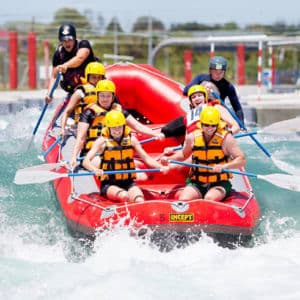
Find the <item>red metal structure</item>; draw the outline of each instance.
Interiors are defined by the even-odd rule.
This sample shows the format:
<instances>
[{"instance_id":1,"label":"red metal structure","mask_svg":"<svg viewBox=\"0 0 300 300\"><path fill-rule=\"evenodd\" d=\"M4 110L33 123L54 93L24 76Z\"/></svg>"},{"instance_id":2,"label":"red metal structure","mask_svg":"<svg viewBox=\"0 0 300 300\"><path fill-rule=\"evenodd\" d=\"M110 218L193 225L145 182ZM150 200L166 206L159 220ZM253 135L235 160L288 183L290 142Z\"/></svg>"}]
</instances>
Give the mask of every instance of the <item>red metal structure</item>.
<instances>
[{"instance_id":1,"label":"red metal structure","mask_svg":"<svg viewBox=\"0 0 300 300\"><path fill-rule=\"evenodd\" d=\"M12 89L16 89L18 86L18 36L17 32L9 32L9 88Z\"/></svg>"},{"instance_id":2,"label":"red metal structure","mask_svg":"<svg viewBox=\"0 0 300 300\"><path fill-rule=\"evenodd\" d=\"M49 56L50 58L49 42L50 41L46 40L44 42L44 56L45 72L45 85L46 89L48 87L49 79L49 66L50 62L48 61L50 61Z\"/></svg>"},{"instance_id":3,"label":"red metal structure","mask_svg":"<svg viewBox=\"0 0 300 300\"><path fill-rule=\"evenodd\" d=\"M187 84L191 81L192 77L192 51L190 50L185 50L184 53L184 67L185 79L185 83Z\"/></svg>"},{"instance_id":4,"label":"red metal structure","mask_svg":"<svg viewBox=\"0 0 300 300\"><path fill-rule=\"evenodd\" d=\"M245 83L245 48L243 43L239 43L238 45L237 43L237 84L240 85L244 85Z\"/></svg>"},{"instance_id":5,"label":"red metal structure","mask_svg":"<svg viewBox=\"0 0 300 300\"><path fill-rule=\"evenodd\" d=\"M33 32L29 32L27 37L28 49L28 86L30 89L34 89L37 87L36 80L36 72L37 74L36 65L36 60L37 62L36 53L36 34Z\"/></svg>"}]
</instances>

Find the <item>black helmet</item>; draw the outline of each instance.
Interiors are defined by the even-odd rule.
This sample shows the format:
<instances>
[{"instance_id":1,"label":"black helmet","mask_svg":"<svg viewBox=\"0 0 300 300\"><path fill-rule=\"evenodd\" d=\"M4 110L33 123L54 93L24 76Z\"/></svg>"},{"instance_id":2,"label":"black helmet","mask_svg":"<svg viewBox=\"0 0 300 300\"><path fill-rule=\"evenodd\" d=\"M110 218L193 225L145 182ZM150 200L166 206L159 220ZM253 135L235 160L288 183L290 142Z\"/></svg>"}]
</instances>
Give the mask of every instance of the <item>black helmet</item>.
<instances>
[{"instance_id":1,"label":"black helmet","mask_svg":"<svg viewBox=\"0 0 300 300\"><path fill-rule=\"evenodd\" d=\"M59 29L58 36L59 41L68 40L75 40L76 38L76 30L74 26L75 25L69 24L63 24L65 25L61 25Z\"/></svg>"},{"instance_id":2,"label":"black helmet","mask_svg":"<svg viewBox=\"0 0 300 300\"><path fill-rule=\"evenodd\" d=\"M224 57L220 56L215 56L211 58L209 62L209 69L221 70L225 70L224 71L227 69L227 61Z\"/></svg>"}]
</instances>

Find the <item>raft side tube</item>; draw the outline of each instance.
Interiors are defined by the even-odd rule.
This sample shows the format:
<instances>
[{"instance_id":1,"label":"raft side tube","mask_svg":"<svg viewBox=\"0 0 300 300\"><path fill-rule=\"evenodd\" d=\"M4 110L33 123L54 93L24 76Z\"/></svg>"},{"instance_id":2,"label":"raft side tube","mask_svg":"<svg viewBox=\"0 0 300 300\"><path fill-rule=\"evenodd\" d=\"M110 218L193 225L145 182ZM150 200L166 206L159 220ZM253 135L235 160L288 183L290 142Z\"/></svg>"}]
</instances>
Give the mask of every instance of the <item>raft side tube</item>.
<instances>
[{"instance_id":1,"label":"raft side tube","mask_svg":"<svg viewBox=\"0 0 300 300\"><path fill-rule=\"evenodd\" d=\"M107 77L113 81L116 85L117 90L116 93L122 105L126 109L134 109L136 110L147 118L153 123L166 123L180 116L185 114L185 112L181 106L181 101L185 98L178 83L168 78L159 72L156 72L145 67L145 65L125 64L114 64L116 65L109 66L106 71Z\"/></svg>"}]
</instances>

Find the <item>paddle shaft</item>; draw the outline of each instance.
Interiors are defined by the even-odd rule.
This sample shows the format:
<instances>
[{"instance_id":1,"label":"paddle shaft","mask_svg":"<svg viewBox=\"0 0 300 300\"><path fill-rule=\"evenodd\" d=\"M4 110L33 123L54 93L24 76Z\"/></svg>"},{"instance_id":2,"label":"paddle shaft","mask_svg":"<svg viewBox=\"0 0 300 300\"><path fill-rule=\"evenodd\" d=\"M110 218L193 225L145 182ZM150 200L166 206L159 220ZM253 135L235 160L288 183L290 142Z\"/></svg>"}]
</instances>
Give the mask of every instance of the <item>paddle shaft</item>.
<instances>
[{"instance_id":1,"label":"paddle shaft","mask_svg":"<svg viewBox=\"0 0 300 300\"><path fill-rule=\"evenodd\" d=\"M274 174L262 175L246 172L244 172L236 170L222 169L223 172L236 174L255 178L263 180L268 182L278 187L293 191L296 191L300 192L300 177L298 176L287 174L280 173L278 174ZM212 169L212 167L208 166L189 163L179 161L171 160L169 161L172 163L193 167L204 168L208 169Z\"/></svg>"},{"instance_id":2,"label":"paddle shaft","mask_svg":"<svg viewBox=\"0 0 300 300\"><path fill-rule=\"evenodd\" d=\"M49 96L50 98L53 97L54 92L56 89L60 80L62 74L59 72L57 75L52 87L50 91Z\"/></svg>"},{"instance_id":3,"label":"paddle shaft","mask_svg":"<svg viewBox=\"0 0 300 300\"><path fill-rule=\"evenodd\" d=\"M250 132L241 133L234 135L234 138L241 138L242 137L256 135L257 133L257 131L254 131Z\"/></svg>"},{"instance_id":4,"label":"paddle shaft","mask_svg":"<svg viewBox=\"0 0 300 300\"><path fill-rule=\"evenodd\" d=\"M108 175L121 174L138 173L147 172L145 173L154 172L160 172L160 169L156 168L152 168L154 169L147 169L129 170L118 170L108 171L104 171L104 174ZM95 172L85 172L83 173L66 173L66 175L70 177L85 176L95 175ZM65 177L65 174L64 175Z\"/></svg>"},{"instance_id":5,"label":"paddle shaft","mask_svg":"<svg viewBox=\"0 0 300 300\"><path fill-rule=\"evenodd\" d=\"M43 107L42 111L40 115L36 125L33 131L33 135L35 135L38 129L42 119L47 109L48 105L48 103L45 103Z\"/></svg>"},{"instance_id":6,"label":"paddle shaft","mask_svg":"<svg viewBox=\"0 0 300 300\"><path fill-rule=\"evenodd\" d=\"M96 175L95 172L73 173L62 173L51 171L48 167L55 168L57 164L47 164L47 166L45 169L45 165L37 166L23 169L17 171L14 180L14 184L24 184L41 183L67 177L83 176ZM224 169L223 172L229 172L235 174L258 178L269 182L279 187L294 191L300 191L300 177L294 176L287 174L279 174L259 175L251 173L245 172L241 172L236 170L232 170ZM151 169L125 170L120 170L106 171L103 173L109 175L121 173L158 172L162 171L160 169L156 169ZM209 169L213 168L209 166L205 166L172 160L171 163L175 163L180 164L191 167L201 167Z\"/></svg>"},{"instance_id":7,"label":"paddle shaft","mask_svg":"<svg viewBox=\"0 0 300 300\"><path fill-rule=\"evenodd\" d=\"M246 126L244 124L236 115L225 103L217 94L213 92L213 95L220 100L221 103L227 110L236 121L242 129L247 130L248 130ZM253 134L250 134L249 136L265 154L267 156L270 158L271 158L271 154L269 152L256 138Z\"/></svg>"},{"instance_id":8,"label":"paddle shaft","mask_svg":"<svg viewBox=\"0 0 300 300\"><path fill-rule=\"evenodd\" d=\"M257 134L257 132L249 132L245 133L241 133L233 136L236 138L240 138L246 136ZM182 146L175 146L177 147L173 147L172 150L175 151L180 150L184 147Z\"/></svg>"},{"instance_id":9,"label":"paddle shaft","mask_svg":"<svg viewBox=\"0 0 300 300\"><path fill-rule=\"evenodd\" d=\"M213 168L209 166L198 164L196 164L184 162L173 160L168 161L171 163L187 166L192 167L203 168L212 170ZM253 173L245 172L229 169L222 169L223 172L227 173L231 173L240 175L244 175L245 176L257 178L258 176L258 175Z\"/></svg>"},{"instance_id":10,"label":"paddle shaft","mask_svg":"<svg viewBox=\"0 0 300 300\"><path fill-rule=\"evenodd\" d=\"M62 140L62 136L59 136L49 147L46 151L41 154L44 158L48 155L57 144Z\"/></svg>"},{"instance_id":11,"label":"paddle shaft","mask_svg":"<svg viewBox=\"0 0 300 300\"><path fill-rule=\"evenodd\" d=\"M87 176L96 175L96 172L70 173L62 173L56 172L49 170L42 170L30 168L30 170L26 169L17 171L14 179L14 183L19 184L25 184L42 183L63 178L70 177ZM149 169L127 170L118 170L104 171L104 174L110 175L117 174L121 174L149 172L159 172L162 170L158 169Z\"/></svg>"},{"instance_id":12,"label":"paddle shaft","mask_svg":"<svg viewBox=\"0 0 300 300\"><path fill-rule=\"evenodd\" d=\"M140 144L143 144L153 141L158 139L155 137L150 137L152 138L145 139L140 141ZM77 158L77 161L81 161L84 160L85 156L81 156ZM95 155L99 156L100 154L98 153Z\"/></svg>"},{"instance_id":13,"label":"paddle shaft","mask_svg":"<svg viewBox=\"0 0 300 300\"><path fill-rule=\"evenodd\" d=\"M48 103L45 103L43 108L36 125L33 131L33 135L35 135L38 129L40 124L47 109L48 105ZM62 73L58 73L58 74L52 87L49 94L49 97L52 97L54 92L57 87L60 80L61 74Z\"/></svg>"},{"instance_id":14,"label":"paddle shaft","mask_svg":"<svg viewBox=\"0 0 300 300\"><path fill-rule=\"evenodd\" d=\"M145 139L140 141L140 145L141 144L147 143L158 139L155 137L150 137L152 138Z\"/></svg>"}]
</instances>

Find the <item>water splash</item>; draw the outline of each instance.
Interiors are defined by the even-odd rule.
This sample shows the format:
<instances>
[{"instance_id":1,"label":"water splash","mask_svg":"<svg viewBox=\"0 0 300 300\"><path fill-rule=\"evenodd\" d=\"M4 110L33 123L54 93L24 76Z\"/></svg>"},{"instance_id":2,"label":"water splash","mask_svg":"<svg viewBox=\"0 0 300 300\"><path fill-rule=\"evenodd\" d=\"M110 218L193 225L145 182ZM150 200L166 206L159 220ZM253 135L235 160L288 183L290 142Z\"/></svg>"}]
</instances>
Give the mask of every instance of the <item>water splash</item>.
<instances>
[{"instance_id":1,"label":"water splash","mask_svg":"<svg viewBox=\"0 0 300 300\"><path fill-rule=\"evenodd\" d=\"M273 157L272 160L277 167L287 173L294 175L300 175L300 168L283 161L277 159Z\"/></svg>"},{"instance_id":2,"label":"water splash","mask_svg":"<svg viewBox=\"0 0 300 300\"><path fill-rule=\"evenodd\" d=\"M28 109L17 115L18 119L31 126L15 125L16 115L5 116L4 121L8 123L0 132L0 179L0 298L15 300L61 299L65 300L84 299L134 299L157 300L169 298L202 299L216 300L223 299L285 299L294 300L299 299L300 258L299 254L300 232L300 207L299 194L278 188L260 180L253 180L252 187L261 207L262 219L255 234L253 247L231 249L219 247L210 237L205 235L196 242L184 247L162 252L157 247L149 245L149 239L136 239L128 229L120 228L98 236L92 248L82 240L73 238L67 230L65 219L57 202L51 184L47 183L39 185L17 186L11 182L17 169L40 164L37 156L41 148L42 133L47 124L48 113L42 124L33 148L27 153L19 153L23 140L31 136L33 127L41 111L33 109ZM263 140L278 159L298 168L300 163L297 153L299 146L299 139L287 139L268 136ZM247 171L262 174L278 172L277 167L258 150L251 140L239 139L247 157Z\"/></svg>"}]
</instances>

